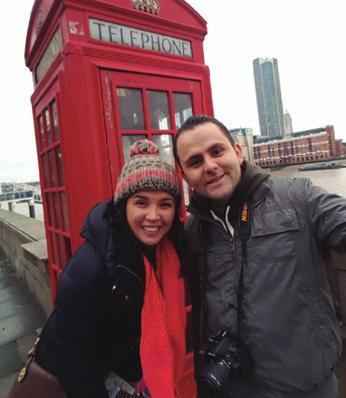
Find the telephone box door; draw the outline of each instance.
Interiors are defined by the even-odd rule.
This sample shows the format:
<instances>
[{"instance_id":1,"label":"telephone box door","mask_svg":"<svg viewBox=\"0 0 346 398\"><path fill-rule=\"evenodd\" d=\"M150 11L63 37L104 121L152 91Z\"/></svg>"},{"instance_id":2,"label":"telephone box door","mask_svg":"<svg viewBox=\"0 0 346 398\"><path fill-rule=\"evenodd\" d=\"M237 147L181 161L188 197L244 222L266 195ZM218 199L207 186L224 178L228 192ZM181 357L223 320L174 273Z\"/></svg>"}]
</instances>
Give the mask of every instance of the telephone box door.
<instances>
[{"instance_id":1,"label":"telephone box door","mask_svg":"<svg viewBox=\"0 0 346 398\"><path fill-rule=\"evenodd\" d=\"M137 140L147 138L156 143L163 158L174 166L175 165L172 141L175 132L190 115L202 113L201 89L199 81L137 74L124 72L101 71L103 95L111 178L114 188L122 166L128 159L129 147ZM183 390L189 398L195 397L194 386L189 382L192 378L193 367L192 346L192 322L191 305L187 300L187 354L185 366L185 378L182 382L184 386ZM184 185L184 200L187 205L189 196L186 185Z\"/></svg>"}]
</instances>

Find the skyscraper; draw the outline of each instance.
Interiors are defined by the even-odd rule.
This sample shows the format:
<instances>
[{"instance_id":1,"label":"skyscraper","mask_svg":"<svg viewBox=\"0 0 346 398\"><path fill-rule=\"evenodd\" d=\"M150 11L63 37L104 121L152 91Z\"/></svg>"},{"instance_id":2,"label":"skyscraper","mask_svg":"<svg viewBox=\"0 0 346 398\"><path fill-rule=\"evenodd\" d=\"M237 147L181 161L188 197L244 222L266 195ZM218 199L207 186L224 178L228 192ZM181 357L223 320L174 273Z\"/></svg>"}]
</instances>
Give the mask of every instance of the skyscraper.
<instances>
[{"instance_id":1,"label":"skyscraper","mask_svg":"<svg viewBox=\"0 0 346 398\"><path fill-rule=\"evenodd\" d=\"M284 132L283 109L277 60L275 58L269 59L258 58L253 61L254 78L255 82L257 102L261 135L264 136L283 136Z\"/></svg>"},{"instance_id":2,"label":"skyscraper","mask_svg":"<svg viewBox=\"0 0 346 398\"><path fill-rule=\"evenodd\" d=\"M293 130L292 119L290 115L286 110L285 114L284 115L284 125L285 135L289 135L292 134Z\"/></svg>"}]
</instances>

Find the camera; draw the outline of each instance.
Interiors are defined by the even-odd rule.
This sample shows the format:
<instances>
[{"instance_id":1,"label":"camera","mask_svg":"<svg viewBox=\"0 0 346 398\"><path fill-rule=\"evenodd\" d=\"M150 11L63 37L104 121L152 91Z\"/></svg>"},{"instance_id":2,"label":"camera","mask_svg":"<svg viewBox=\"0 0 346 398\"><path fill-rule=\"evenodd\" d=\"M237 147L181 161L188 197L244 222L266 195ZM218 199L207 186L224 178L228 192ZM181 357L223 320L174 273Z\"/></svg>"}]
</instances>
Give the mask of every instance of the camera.
<instances>
[{"instance_id":1,"label":"camera","mask_svg":"<svg viewBox=\"0 0 346 398\"><path fill-rule=\"evenodd\" d=\"M197 374L197 380L200 388L203 392L203 396L210 398L216 398L220 397L224 387L229 381L232 375L240 371L239 348L239 344L237 339L230 332L224 331L220 331L209 337L207 345L201 349L203 365L201 369Z\"/></svg>"}]
</instances>

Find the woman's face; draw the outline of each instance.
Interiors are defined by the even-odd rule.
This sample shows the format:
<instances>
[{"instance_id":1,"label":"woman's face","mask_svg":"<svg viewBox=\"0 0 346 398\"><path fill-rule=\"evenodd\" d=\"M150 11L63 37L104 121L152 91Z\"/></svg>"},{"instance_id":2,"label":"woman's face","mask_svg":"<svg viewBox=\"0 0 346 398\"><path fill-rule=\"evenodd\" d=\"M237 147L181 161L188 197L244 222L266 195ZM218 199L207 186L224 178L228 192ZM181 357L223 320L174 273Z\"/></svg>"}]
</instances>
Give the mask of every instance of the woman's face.
<instances>
[{"instance_id":1,"label":"woman's face","mask_svg":"<svg viewBox=\"0 0 346 398\"><path fill-rule=\"evenodd\" d=\"M168 232L172 225L175 213L175 201L172 195L163 191L143 191L132 195L128 200L126 206L126 212L127 220L131 229L137 238L144 244L150 246L156 245Z\"/></svg>"}]
</instances>

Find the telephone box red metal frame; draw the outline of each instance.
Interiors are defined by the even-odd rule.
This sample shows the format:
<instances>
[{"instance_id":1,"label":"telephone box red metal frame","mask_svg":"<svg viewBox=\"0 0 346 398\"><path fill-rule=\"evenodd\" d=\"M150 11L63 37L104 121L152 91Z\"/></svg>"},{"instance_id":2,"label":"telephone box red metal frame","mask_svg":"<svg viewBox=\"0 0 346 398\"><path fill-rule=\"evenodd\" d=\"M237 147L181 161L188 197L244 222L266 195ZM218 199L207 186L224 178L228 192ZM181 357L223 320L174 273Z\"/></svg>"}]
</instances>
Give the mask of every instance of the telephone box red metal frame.
<instances>
[{"instance_id":1,"label":"telephone box red metal frame","mask_svg":"<svg viewBox=\"0 0 346 398\"><path fill-rule=\"evenodd\" d=\"M141 135L159 141L170 142L178 126L189 113L213 114L209 69L204 63L203 42L206 32L206 22L183 0L36 0L33 6L28 29L25 51L26 64L33 73L34 92L31 98L35 128L48 250L52 294L55 298L57 281L68 259L81 243L80 232L83 220L91 206L111 196L124 159L124 144ZM141 99L143 124L138 128L124 128L121 109L127 106L125 97L130 95ZM91 35L92 20L100 21L111 31L125 29L133 31L130 42L111 42ZM167 112L161 124L153 124L151 107L159 97L165 98ZM152 37L152 49L142 48L136 41L136 35L145 38ZM191 109L178 110L178 101L182 99L191 98ZM191 354L187 363L187 370L192 369ZM159 36L163 42L154 49Z\"/></svg>"}]
</instances>

